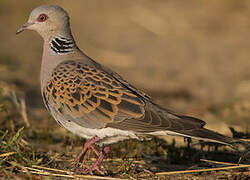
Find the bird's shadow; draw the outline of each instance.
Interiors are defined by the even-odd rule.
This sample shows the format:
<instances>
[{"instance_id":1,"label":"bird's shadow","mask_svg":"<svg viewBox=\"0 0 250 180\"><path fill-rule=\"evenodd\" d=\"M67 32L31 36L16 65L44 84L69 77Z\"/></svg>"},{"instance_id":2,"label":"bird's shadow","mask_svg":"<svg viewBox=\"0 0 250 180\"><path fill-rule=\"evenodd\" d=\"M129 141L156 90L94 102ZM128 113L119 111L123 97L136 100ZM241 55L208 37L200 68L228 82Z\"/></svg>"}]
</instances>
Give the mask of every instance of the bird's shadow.
<instances>
[{"instance_id":1,"label":"bird's shadow","mask_svg":"<svg viewBox=\"0 0 250 180\"><path fill-rule=\"evenodd\" d=\"M175 139L173 139L171 143L169 143L162 139L155 137L149 141L139 142L135 140L129 140L122 143L116 144L111 146L112 153L110 158L116 158L120 157L126 162L130 160L130 162L134 161L135 166L139 172L143 167L152 172L157 172L166 171L194 169L207 168L215 167L215 164L208 163L200 160L202 159L206 159L220 162L237 163L241 156L241 153L225 146L214 143L209 143L200 141L195 143L194 144L190 138L184 138L184 145L180 146L176 145ZM250 163L250 158L245 156L241 163ZM136 162L141 162L142 161L146 163L142 164Z\"/></svg>"}]
</instances>

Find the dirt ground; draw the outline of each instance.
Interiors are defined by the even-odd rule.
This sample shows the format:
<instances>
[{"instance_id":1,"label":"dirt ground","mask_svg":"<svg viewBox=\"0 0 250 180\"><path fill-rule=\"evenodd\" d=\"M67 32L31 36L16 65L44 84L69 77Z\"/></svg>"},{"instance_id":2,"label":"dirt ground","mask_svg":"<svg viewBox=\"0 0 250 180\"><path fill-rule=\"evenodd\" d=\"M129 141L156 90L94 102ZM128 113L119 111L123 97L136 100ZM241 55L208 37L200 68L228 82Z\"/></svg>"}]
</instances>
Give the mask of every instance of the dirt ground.
<instances>
[{"instance_id":1,"label":"dirt ground","mask_svg":"<svg viewBox=\"0 0 250 180\"><path fill-rule=\"evenodd\" d=\"M72 160L81 149L82 140L63 129L59 127L43 106L40 94L40 86L39 75L42 51L42 39L37 33L28 31L16 36L15 32L28 18L30 11L37 6L44 4L53 4L60 5L70 13L73 34L79 46L87 55L122 75L127 80L153 97L157 103L176 112L193 116L202 119L207 122L207 127L226 135L249 139L250 110L250 1L221 0L199 1L191 0L187 1L165 0L78 0L48 0L40 1L26 0L18 1L0 0L0 134L0 164L2 177L41 179L41 175L35 175L19 170L26 166L31 167L35 165L52 168L73 171L76 165L72 165ZM205 146L201 152L201 145L187 146L187 142L183 142L183 138L164 137L156 140L141 143L130 141L118 144L112 146L113 155L104 165L108 172L108 177L118 178L139 179L238 179L250 178L249 168L233 169L229 170L170 175L157 175L158 172L193 169L198 169L220 167L225 165L202 161L199 159L209 159L222 162L236 163L241 155L226 147ZM12 152L20 155L9 155L1 157L1 154ZM242 164L250 164L249 158L243 158ZM25 127L18 136L14 136L23 125ZM1 142L11 142L8 146Z\"/></svg>"}]
</instances>

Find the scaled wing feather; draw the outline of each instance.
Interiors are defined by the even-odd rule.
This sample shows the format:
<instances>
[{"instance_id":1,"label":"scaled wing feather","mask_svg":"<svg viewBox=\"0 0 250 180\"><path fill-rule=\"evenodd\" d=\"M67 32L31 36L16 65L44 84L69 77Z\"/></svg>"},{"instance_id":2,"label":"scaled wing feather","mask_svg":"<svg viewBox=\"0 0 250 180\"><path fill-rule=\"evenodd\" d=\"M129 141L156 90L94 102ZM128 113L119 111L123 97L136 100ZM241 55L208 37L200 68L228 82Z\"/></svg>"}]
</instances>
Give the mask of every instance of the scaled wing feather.
<instances>
[{"instance_id":1,"label":"scaled wing feather","mask_svg":"<svg viewBox=\"0 0 250 180\"><path fill-rule=\"evenodd\" d=\"M124 119L138 118L143 117L145 102L139 98L122 84L106 72L89 65L83 63L79 61L65 61L57 66L52 73L51 77L48 81L44 91L45 104L53 104L56 108L58 112L69 117L71 116L70 120L74 121L80 125L87 119L92 119L97 122L101 120L105 124L115 121L120 121ZM50 101L50 103L46 103L46 101ZM90 116L92 118L86 118Z\"/></svg>"}]
</instances>

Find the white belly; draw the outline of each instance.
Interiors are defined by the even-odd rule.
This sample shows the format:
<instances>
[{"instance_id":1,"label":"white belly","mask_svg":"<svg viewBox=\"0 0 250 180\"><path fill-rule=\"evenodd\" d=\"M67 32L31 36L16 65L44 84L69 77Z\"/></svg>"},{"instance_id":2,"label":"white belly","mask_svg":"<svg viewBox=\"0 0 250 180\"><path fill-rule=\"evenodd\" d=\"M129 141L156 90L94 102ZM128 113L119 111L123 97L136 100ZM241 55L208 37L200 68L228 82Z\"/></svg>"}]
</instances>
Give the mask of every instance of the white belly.
<instances>
[{"instance_id":1,"label":"white belly","mask_svg":"<svg viewBox=\"0 0 250 180\"><path fill-rule=\"evenodd\" d=\"M77 124L71 121L71 122L64 121L60 121L60 125L61 123L66 129L79 136L84 138L89 139L95 136L101 137L100 138L101 144L110 144L127 139L131 139L130 138L139 140L138 136L133 132L131 131L126 131L112 128L108 127L109 128L95 129L87 128L80 126Z\"/></svg>"}]
</instances>

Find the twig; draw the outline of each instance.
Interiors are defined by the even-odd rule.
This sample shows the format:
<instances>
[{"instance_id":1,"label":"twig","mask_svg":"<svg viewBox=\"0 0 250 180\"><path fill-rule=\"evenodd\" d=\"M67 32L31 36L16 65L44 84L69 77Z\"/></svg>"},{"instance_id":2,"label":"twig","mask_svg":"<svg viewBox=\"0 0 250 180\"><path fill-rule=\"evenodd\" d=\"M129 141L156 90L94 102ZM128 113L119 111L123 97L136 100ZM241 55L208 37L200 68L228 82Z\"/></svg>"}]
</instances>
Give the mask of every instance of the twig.
<instances>
[{"instance_id":1,"label":"twig","mask_svg":"<svg viewBox=\"0 0 250 180\"><path fill-rule=\"evenodd\" d=\"M42 175L49 176L60 177L75 178L80 178L95 179L111 180L122 180L118 178L106 177L99 176L83 175L71 175L65 174L51 173L44 171L27 171L27 169L26 169L22 171L24 172L28 172L33 174Z\"/></svg>"},{"instance_id":2,"label":"twig","mask_svg":"<svg viewBox=\"0 0 250 180\"><path fill-rule=\"evenodd\" d=\"M220 164L225 165L234 166L245 165L243 164L238 164L234 163L222 162L210 160L202 159L199 160L202 161L216 164Z\"/></svg>"},{"instance_id":3,"label":"twig","mask_svg":"<svg viewBox=\"0 0 250 180\"><path fill-rule=\"evenodd\" d=\"M250 139L239 139L246 142L250 142Z\"/></svg>"},{"instance_id":4,"label":"twig","mask_svg":"<svg viewBox=\"0 0 250 180\"><path fill-rule=\"evenodd\" d=\"M0 154L0 158L9 156L17 153L15 152L8 152L6 153Z\"/></svg>"},{"instance_id":5,"label":"twig","mask_svg":"<svg viewBox=\"0 0 250 180\"><path fill-rule=\"evenodd\" d=\"M26 125L26 127L30 127L30 123L28 119L26 107L25 99L23 98L19 100L21 101L20 102L21 112L20 112Z\"/></svg>"},{"instance_id":6,"label":"twig","mask_svg":"<svg viewBox=\"0 0 250 180\"><path fill-rule=\"evenodd\" d=\"M60 177L75 178L81 178L96 179L113 180L121 180L118 178L106 177L100 176L84 175L80 175L74 174L74 172L62 170L58 169L50 168L34 165L33 166L31 166L35 168L26 167L23 167L23 169L26 173L27 171L30 173L34 174L50 176ZM67 173L66 174L52 173L51 173L47 171L43 171L43 170L47 170L55 172ZM34 169L37 168L39 169ZM28 171L29 170L30 170L32 171Z\"/></svg>"},{"instance_id":7,"label":"twig","mask_svg":"<svg viewBox=\"0 0 250 180\"><path fill-rule=\"evenodd\" d=\"M25 123L26 127L30 127L30 123L28 119L26 108L26 105L24 97L18 98L15 91L11 91L11 94L13 98L12 98L16 106L19 110L22 117Z\"/></svg>"},{"instance_id":8,"label":"twig","mask_svg":"<svg viewBox=\"0 0 250 180\"><path fill-rule=\"evenodd\" d=\"M39 169L27 167L22 167L23 170L27 170L27 169L31 171L44 172L44 171Z\"/></svg>"},{"instance_id":9,"label":"twig","mask_svg":"<svg viewBox=\"0 0 250 180\"><path fill-rule=\"evenodd\" d=\"M29 171L26 169L25 169L22 171L26 173L27 172L28 172L32 174L43 175L50 176L61 177L74 178L76 177L72 175L62 174L51 173L42 171Z\"/></svg>"},{"instance_id":10,"label":"twig","mask_svg":"<svg viewBox=\"0 0 250 180\"><path fill-rule=\"evenodd\" d=\"M213 168L204 169L196 170L190 170L178 171L164 172L156 173L157 176L171 175L176 174L191 173L206 172L211 171L226 170L230 169L245 168L250 168L250 165L240 165L238 166L231 166L227 167Z\"/></svg>"},{"instance_id":11,"label":"twig","mask_svg":"<svg viewBox=\"0 0 250 180\"><path fill-rule=\"evenodd\" d=\"M32 165L32 167L40 169L48 170L52 171L65 173L70 174L75 174L72 172L63 170L51 168L45 167L34 165Z\"/></svg>"}]
</instances>

